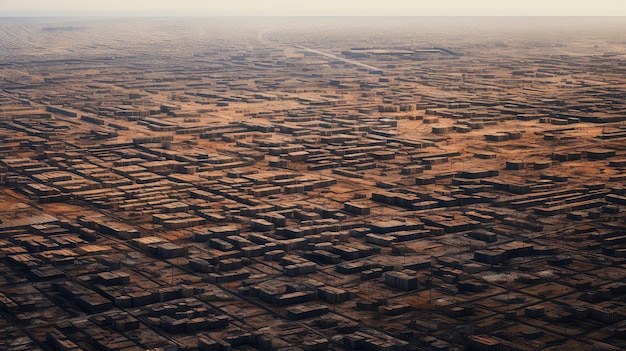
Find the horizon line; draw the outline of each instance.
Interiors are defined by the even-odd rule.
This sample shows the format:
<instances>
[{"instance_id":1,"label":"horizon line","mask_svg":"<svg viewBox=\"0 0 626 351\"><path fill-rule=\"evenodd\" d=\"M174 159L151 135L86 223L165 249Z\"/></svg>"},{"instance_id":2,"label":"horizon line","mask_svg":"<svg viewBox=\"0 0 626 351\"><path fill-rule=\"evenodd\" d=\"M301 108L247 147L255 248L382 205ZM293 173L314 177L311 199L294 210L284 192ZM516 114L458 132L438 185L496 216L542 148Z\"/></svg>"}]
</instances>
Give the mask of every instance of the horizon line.
<instances>
[{"instance_id":1,"label":"horizon line","mask_svg":"<svg viewBox=\"0 0 626 351\"><path fill-rule=\"evenodd\" d=\"M594 18L617 18L626 17L626 14L622 15L596 14L429 14L417 15L395 14L314 14L278 14L274 15L270 14L206 14L202 15L192 14L151 14L147 15L139 14L52 14L48 15L36 14L0 14L0 18L190 18L233 17L282 18L315 17L370 17L381 18L392 17L415 18L464 17L565 17L574 17L579 18L583 17Z\"/></svg>"}]
</instances>

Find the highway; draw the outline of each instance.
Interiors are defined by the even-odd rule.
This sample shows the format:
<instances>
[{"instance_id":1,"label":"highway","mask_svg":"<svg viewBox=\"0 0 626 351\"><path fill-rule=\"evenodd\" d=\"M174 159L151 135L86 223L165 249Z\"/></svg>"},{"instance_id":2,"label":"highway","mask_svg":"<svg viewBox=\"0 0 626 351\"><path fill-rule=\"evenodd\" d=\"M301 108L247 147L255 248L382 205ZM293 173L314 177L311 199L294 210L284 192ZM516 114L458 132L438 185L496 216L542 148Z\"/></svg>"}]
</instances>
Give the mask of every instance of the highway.
<instances>
[{"instance_id":1,"label":"highway","mask_svg":"<svg viewBox=\"0 0 626 351\"><path fill-rule=\"evenodd\" d=\"M295 45L296 48L306 51L318 54L325 57L331 58L337 60L343 61L343 62L366 68L370 70L382 71L382 69L369 65L356 61L337 56L333 54L327 53L317 50L302 46L298 45Z\"/></svg>"}]
</instances>

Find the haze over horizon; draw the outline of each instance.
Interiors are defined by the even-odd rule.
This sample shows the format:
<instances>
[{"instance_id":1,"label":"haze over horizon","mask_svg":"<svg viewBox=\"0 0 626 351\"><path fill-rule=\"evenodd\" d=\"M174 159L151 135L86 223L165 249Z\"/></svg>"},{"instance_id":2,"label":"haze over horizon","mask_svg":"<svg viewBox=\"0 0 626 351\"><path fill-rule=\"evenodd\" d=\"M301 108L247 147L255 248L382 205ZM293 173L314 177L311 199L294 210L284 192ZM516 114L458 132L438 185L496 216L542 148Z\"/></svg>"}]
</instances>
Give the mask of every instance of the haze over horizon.
<instances>
[{"instance_id":1,"label":"haze over horizon","mask_svg":"<svg viewBox=\"0 0 626 351\"><path fill-rule=\"evenodd\" d=\"M76 0L59 0L54 2L43 0L26 0L17 2L9 0L0 0L0 17L70 16L120 16L124 17L177 16L626 16L626 3L618 0L599 0L591 2L558 0L554 1L531 0L513 3L496 0L478 0L470 2L463 0L444 0L436 2L419 0L414 1L402 0L373 1L369 0L348 0L342 1L324 0L297 2L282 0L257 1L253 0L233 0L228 2L185 0L180 0L175 2L163 0L113 0L106 2L87 2Z\"/></svg>"}]
</instances>

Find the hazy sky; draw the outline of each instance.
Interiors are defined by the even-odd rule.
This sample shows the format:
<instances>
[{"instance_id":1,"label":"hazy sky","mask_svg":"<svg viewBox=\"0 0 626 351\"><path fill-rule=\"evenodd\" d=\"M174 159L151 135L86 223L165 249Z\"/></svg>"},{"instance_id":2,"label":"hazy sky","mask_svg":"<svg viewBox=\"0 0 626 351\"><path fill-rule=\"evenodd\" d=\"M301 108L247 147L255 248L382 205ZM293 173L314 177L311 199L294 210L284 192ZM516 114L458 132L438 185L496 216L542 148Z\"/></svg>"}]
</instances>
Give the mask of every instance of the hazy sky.
<instances>
[{"instance_id":1,"label":"hazy sky","mask_svg":"<svg viewBox=\"0 0 626 351\"><path fill-rule=\"evenodd\" d=\"M393 15L414 16L447 15L560 15L568 16L597 15L626 16L626 1L622 0L376 0L199 0L0 0L0 16L66 16L79 15L102 16L114 15L131 16L171 16L250 15L271 16L294 15L347 15Z\"/></svg>"}]
</instances>

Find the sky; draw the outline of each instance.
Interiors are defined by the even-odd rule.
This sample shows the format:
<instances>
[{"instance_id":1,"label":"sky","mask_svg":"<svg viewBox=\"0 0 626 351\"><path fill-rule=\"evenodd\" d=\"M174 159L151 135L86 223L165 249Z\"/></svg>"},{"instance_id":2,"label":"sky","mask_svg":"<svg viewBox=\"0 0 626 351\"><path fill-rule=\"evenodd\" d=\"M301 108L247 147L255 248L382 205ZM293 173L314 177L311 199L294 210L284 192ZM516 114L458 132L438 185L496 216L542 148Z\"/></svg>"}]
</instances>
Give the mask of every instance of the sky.
<instances>
[{"instance_id":1,"label":"sky","mask_svg":"<svg viewBox=\"0 0 626 351\"><path fill-rule=\"evenodd\" d=\"M461 15L476 16L626 16L626 1L621 0L432 0L248 0L59 0L0 0L0 17L21 16L457 16Z\"/></svg>"}]
</instances>

